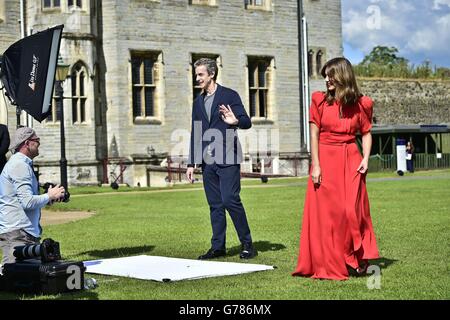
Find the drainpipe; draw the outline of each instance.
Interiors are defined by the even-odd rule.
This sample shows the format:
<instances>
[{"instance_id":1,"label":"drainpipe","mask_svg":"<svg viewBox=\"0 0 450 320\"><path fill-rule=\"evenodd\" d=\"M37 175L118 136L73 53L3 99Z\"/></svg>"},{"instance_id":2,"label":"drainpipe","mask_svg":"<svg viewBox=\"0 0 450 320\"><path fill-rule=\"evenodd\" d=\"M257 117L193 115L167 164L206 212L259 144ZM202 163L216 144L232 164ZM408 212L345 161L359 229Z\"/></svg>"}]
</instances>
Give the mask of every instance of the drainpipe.
<instances>
[{"instance_id":1,"label":"drainpipe","mask_svg":"<svg viewBox=\"0 0 450 320\"><path fill-rule=\"evenodd\" d=\"M299 79L300 83L299 87L300 99L300 123L301 127L300 134L300 150L302 153L306 152L310 152L309 131L309 78L308 73L307 52L308 48L307 27L306 19L304 15L303 6L303 0L297 0L297 10L298 32L298 37L299 59L298 63L299 67Z\"/></svg>"}]
</instances>

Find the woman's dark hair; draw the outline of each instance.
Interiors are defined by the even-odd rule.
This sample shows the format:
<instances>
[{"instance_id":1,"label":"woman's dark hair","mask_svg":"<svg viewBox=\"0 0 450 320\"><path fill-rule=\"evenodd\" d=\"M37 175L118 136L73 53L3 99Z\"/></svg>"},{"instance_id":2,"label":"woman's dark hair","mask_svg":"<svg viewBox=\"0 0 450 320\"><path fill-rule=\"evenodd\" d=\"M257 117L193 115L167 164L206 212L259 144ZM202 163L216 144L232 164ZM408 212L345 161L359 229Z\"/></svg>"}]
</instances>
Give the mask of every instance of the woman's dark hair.
<instances>
[{"instance_id":1,"label":"woman's dark hair","mask_svg":"<svg viewBox=\"0 0 450 320\"><path fill-rule=\"evenodd\" d=\"M328 77L333 80L333 84L336 89L330 92L327 88L326 97L328 104L332 104L335 100L343 105L343 106L356 104L362 95L359 90L351 63L345 57L338 57L332 59L325 63L325 64L321 70L321 74L324 78Z\"/></svg>"}]
</instances>

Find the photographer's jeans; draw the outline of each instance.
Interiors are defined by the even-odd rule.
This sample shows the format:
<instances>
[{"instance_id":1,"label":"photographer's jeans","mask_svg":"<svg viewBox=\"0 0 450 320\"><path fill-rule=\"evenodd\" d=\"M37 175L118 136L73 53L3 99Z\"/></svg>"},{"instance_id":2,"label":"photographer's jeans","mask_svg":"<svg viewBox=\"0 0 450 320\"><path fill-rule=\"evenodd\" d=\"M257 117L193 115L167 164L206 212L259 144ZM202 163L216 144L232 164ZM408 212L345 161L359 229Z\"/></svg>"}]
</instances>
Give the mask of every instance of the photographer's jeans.
<instances>
[{"instance_id":1,"label":"photographer's jeans","mask_svg":"<svg viewBox=\"0 0 450 320\"><path fill-rule=\"evenodd\" d=\"M15 246L21 246L31 244L39 244L40 238L37 238L24 231L23 229L18 229L20 230L16 230L6 233L0 234L0 247L3 252L2 265L9 263L15 263L16 259L13 254Z\"/></svg>"}]
</instances>

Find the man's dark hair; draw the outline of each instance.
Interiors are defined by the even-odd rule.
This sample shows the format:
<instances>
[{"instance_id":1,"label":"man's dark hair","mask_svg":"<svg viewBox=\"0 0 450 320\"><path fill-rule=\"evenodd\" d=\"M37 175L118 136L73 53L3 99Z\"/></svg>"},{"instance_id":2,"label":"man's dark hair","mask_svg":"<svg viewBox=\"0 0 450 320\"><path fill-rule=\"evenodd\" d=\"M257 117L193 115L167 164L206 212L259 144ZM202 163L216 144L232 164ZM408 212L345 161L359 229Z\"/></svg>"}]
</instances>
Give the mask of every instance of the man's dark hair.
<instances>
[{"instance_id":1,"label":"man's dark hair","mask_svg":"<svg viewBox=\"0 0 450 320\"><path fill-rule=\"evenodd\" d=\"M208 58L199 58L194 64L194 68L196 68L203 65L206 66L207 71L209 75L214 74L213 78L215 82L216 81L218 73L218 67L216 61L212 59Z\"/></svg>"}]
</instances>

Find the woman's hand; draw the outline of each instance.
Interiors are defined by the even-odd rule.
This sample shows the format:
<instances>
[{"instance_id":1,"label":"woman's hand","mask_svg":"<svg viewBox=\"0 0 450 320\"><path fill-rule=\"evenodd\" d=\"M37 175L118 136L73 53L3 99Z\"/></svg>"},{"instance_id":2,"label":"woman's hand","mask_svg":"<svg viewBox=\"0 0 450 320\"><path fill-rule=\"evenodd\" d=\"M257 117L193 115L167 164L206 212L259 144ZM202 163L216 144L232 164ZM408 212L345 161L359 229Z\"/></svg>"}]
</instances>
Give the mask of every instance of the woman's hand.
<instances>
[{"instance_id":1,"label":"woman's hand","mask_svg":"<svg viewBox=\"0 0 450 320\"><path fill-rule=\"evenodd\" d=\"M366 173L368 169L368 159L364 158L363 159L358 167L357 171L362 174Z\"/></svg>"},{"instance_id":2,"label":"woman's hand","mask_svg":"<svg viewBox=\"0 0 450 320\"><path fill-rule=\"evenodd\" d=\"M322 179L321 170L320 166L313 166L311 173L311 178L314 184L319 185L322 183Z\"/></svg>"},{"instance_id":3,"label":"woman's hand","mask_svg":"<svg viewBox=\"0 0 450 320\"><path fill-rule=\"evenodd\" d=\"M194 168L192 167L188 167L186 172L186 176L187 180L191 183L194 183L195 180L194 175Z\"/></svg>"}]
</instances>

